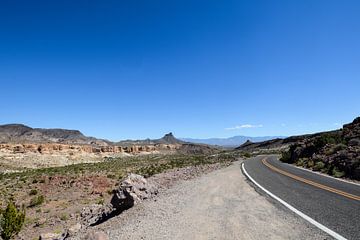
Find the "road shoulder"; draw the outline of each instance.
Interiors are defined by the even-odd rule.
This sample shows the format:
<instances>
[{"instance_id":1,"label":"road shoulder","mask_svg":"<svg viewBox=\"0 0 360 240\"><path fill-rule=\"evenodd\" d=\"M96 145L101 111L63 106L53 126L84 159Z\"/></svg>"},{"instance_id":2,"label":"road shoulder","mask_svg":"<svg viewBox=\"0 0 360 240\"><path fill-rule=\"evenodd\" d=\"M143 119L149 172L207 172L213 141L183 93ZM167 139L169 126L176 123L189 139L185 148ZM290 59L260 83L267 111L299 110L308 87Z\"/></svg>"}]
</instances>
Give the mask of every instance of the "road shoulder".
<instances>
[{"instance_id":1,"label":"road shoulder","mask_svg":"<svg viewBox=\"0 0 360 240\"><path fill-rule=\"evenodd\" d=\"M194 179L180 182L159 195L156 199L146 202L131 209L103 224L95 227L108 233L111 239L328 239L328 236L292 213L274 205L264 196L255 191L248 183L240 169L240 162L236 162L231 166L206 174Z\"/></svg>"}]
</instances>

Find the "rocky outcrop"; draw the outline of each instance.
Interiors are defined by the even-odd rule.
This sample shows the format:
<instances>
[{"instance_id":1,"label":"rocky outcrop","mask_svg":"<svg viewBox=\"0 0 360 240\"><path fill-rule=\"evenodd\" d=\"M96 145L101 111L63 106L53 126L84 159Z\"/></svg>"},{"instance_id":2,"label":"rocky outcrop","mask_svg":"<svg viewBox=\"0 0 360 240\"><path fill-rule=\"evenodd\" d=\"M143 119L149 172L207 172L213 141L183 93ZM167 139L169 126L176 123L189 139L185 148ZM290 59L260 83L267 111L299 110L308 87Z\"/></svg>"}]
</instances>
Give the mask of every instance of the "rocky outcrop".
<instances>
[{"instance_id":1,"label":"rocky outcrop","mask_svg":"<svg viewBox=\"0 0 360 240\"><path fill-rule=\"evenodd\" d=\"M158 190L156 186L148 182L143 176L135 174L129 174L125 180L120 183L118 188L114 191L113 196L109 204L103 205L94 204L90 206L83 209L81 215L84 226L92 226L100 223L105 221L110 218L119 214L125 210L130 208L137 204L141 203L144 200L152 197L158 193Z\"/></svg>"},{"instance_id":2,"label":"rocky outcrop","mask_svg":"<svg viewBox=\"0 0 360 240\"><path fill-rule=\"evenodd\" d=\"M85 145L59 144L49 143L47 144L0 144L0 151L4 152L13 153L26 153L30 152L33 153L46 154L50 154L58 152L69 152L100 153L132 153L151 152L165 150L177 150L180 146L176 145L162 144L141 146L137 145L129 146L103 146Z\"/></svg>"},{"instance_id":3,"label":"rocky outcrop","mask_svg":"<svg viewBox=\"0 0 360 240\"><path fill-rule=\"evenodd\" d=\"M346 177L358 180L360 180L360 118L356 118L351 124L345 124L341 130L334 131L310 135L306 138L302 139L291 145L289 151L283 153L282 161L290 163L295 163L300 166L306 167L317 171L321 171L337 177Z\"/></svg>"}]
</instances>

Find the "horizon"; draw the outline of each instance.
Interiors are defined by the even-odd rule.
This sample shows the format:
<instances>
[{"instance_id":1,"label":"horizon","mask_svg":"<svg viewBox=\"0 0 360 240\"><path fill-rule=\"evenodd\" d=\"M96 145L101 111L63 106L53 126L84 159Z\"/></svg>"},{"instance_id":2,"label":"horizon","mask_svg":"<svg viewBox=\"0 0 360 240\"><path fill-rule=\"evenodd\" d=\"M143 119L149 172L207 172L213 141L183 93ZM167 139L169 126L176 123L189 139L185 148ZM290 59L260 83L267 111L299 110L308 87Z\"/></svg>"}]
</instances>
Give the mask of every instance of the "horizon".
<instances>
[{"instance_id":1,"label":"horizon","mask_svg":"<svg viewBox=\"0 0 360 240\"><path fill-rule=\"evenodd\" d=\"M75 129L70 128L66 129L63 130L65 130L78 131L87 137L93 137L99 139L107 140L113 142L117 142L131 140L135 141L138 140L143 140L150 139L152 140L161 138L168 134L172 134L176 139L184 140L188 139L188 140L192 139L193 140L202 140L219 139L219 140L239 137L260 138L286 138L294 136L299 136L303 135L321 133L319 132L303 133L303 134L284 136L286 135L264 135L260 136L238 135L234 135L227 137L215 137L203 138L178 136L173 132L172 131L164 133L162 135L152 138L148 137L138 138L137 139L133 138L113 139L104 138L97 136L89 135L84 132L80 129ZM35 127L31 126L21 123L7 123L3 124L0 124L0 127L6 125L21 125L32 128L33 129L64 129L62 128L53 127L47 128ZM340 128L321 131L324 132L338 130L342 129L343 124ZM343 123L346 124L348 123Z\"/></svg>"},{"instance_id":2,"label":"horizon","mask_svg":"<svg viewBox=\"0 0 360 240\"><path fill-rule=\"evenodd\" d=\"M58 128L79 130L86 135L109 140L157 138L170 131L180 138L226 138L239 135L251 137L300 135L337 129L359 116L360 86L360 33L358 29L360 21L360 1L320 1L302 2L274 1L238 2L228 1L217 2L187 1L131 2L69 1L58 2L40 1L36 4L26 1L5 1L0 3L0 78L1 84L0 107L0 124L21 123L34 128Z\"/></svg>"}]
</instances>

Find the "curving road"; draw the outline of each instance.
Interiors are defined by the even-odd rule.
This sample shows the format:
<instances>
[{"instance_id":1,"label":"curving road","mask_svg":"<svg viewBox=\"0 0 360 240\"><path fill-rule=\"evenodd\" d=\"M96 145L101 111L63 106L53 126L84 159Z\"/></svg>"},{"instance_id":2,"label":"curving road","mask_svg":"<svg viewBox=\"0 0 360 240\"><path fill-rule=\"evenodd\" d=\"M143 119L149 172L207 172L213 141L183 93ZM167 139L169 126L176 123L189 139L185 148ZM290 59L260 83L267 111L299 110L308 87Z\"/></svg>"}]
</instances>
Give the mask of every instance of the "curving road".
<instances>
[{"instance_id":1,"label":"curving road","mask_svg":"<svg viewBox=\"0 0 360 240\"><path fill-rule=\"evenodd\" d=\"M347 239L360 239L360 186L342 181L298 168L292 165L281 163L274 154L267 156L259 156L246 161L245 160L244 167L247 173L261 186L300 211L323 225Z\"/></svg>"}]
</instances>

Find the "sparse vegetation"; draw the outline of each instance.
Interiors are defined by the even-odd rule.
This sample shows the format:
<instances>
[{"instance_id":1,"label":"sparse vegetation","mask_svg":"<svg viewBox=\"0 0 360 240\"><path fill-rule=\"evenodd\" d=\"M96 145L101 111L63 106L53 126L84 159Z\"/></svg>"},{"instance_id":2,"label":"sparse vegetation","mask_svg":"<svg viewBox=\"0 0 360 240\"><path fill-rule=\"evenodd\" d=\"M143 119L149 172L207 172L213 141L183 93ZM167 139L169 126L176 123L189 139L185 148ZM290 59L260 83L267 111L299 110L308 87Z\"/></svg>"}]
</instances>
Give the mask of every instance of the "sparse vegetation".
<instances>
[{"instance_id":1,"label":"sparse vegetation","mask_svg":"<svg viewBox=\"0 0 360 240\"><path fill-rule=\"evenodd\" d=\"M70 215L70 211L79 215L82 208L87 205L96 203L100 204L109 201L117 184L130 172L144 175L148 177L153 175L170 169L216 163L223 164L227 164L242 156L240 152L233 152L230 151L217 154L209 155L147 155L117 158L113 158L103 162L93 163L84 163L59 167L27 170L29 171L0 174L0 207L4 207L4 202L11 197L27 204L27 220L24 226L26 232L30 231L36 223L38 219L47 218L46 224L40 226L44 227L59 220L66 222L71 221ZM103 188L98 189L94 189L97 181L104 181L97 185ZM46 202L46 208L39 207ZM81 194L73 195L73 190ZM57 194L61 192L61 199ZM29 240L34 236L30 235Z\"/></svg>"},{"instance_id":2,"label":"sparse vegetation","mask_svg":"<svg viewBox=\"0 0 360 240\"><path fill-rule=\"evenodd\" d=\"M38 206L44 203L45 201L45 197L43 195L39 195L34 197L30 200L29 207L33 207Z\"/></svg>"},{"instance_id":3,"label":"sparse vegetation","mask_svg":"<svg viewBox=\"0 0 360 240\"><path fill-rule=\"evenodd\" d=\"M37 195L38 191L35 189L31 189L29 193L30 197L32 195Z\"/></svg>"},{"instance_id":4,"label":"sparse vegetation","mask_svg":"<svg viewBox=\"0 0 360 240\"><path fill-rule=\"evenodd\" d=\"M17 235L20 231L24 223L25 219L25 210L23 206L21 209L18 209L12 201L10 201L5 210L1 211L0 224L0 230L1 234L0 234L3 240L8 240L12 238Z\"/></svg>"},{"instance_id":5,"label":"sparse vegetation","mask_svg":"<svg viewBox=\"0 0 360 240\"><path fill-rule=\"evenodd\" d=\"M314 165L313 170L318 171L320 171L325 168L325 163L321 161L317 162L316 161L315 167Z\"/></svg>"},{"instance_id":6,"label":"sparse vegetation","mask_svg":"<svg viewBox=\"0 0 360 240\"><path fill-rule=\"evenodd\" d=\"M63 213L62 215L61 213L60 220L65 221L69 219L69 216L65 213Z\"/></svg>"}]
</instances>

